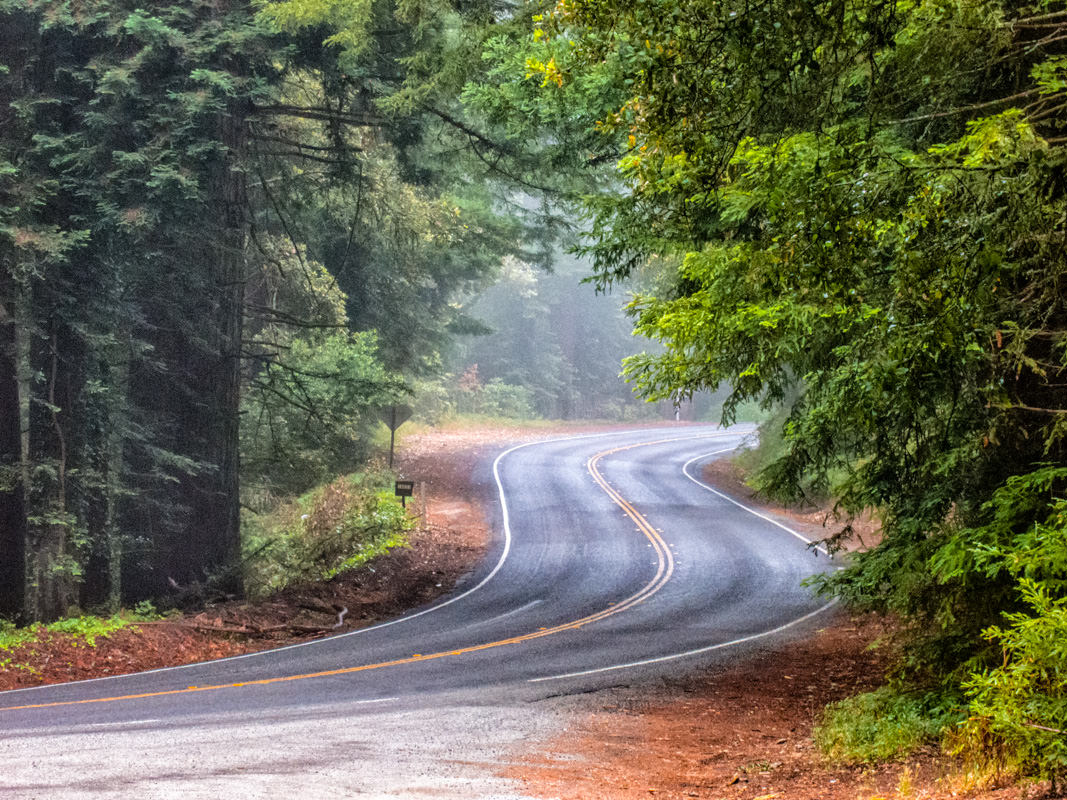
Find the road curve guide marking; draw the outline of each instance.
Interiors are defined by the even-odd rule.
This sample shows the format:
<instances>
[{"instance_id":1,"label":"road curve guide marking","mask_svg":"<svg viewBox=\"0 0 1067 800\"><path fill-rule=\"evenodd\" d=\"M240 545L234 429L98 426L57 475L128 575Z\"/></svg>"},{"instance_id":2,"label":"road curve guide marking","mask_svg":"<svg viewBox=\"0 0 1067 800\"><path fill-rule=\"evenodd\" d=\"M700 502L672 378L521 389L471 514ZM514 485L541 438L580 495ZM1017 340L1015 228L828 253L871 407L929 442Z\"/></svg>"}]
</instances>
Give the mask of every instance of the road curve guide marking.
<instances>
[{"instance_id":1,"label":"road curve guide marking","mask_svg":"<svg viewBox=\"0 0 1067 800\"><path fill-rule=\"evenodd\" d=\"M738 645L780 633L820 614L837 604L835 599L820 607L797 618L771 629L731 640L677 653L620 664L531 679L527 682L535 683L581 677L601 673L633 668L676 660ZM712 487L692 475L689 470L691 465L701 460L733 450L735 448L726 448L697 456L686 462L682 467L683 474L690 480L702 488L783 530L809 545L814 544L811 540L774 519L745 505ZM824 547L816 547L817 551L829 555Z\"/></svg>"}]
</instances>

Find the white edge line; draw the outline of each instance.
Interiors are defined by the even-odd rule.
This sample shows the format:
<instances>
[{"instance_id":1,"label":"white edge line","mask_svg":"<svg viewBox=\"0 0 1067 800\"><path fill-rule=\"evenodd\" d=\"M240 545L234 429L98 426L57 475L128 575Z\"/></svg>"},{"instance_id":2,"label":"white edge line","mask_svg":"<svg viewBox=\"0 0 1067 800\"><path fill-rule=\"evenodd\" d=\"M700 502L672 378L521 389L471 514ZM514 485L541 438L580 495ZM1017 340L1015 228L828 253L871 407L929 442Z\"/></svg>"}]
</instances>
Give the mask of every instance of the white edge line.
<instances>
[{"instance_id":1,"label":"white edge line","mask_svg":"<svg viewBox=\"0 0 1067 800\"><path fill-rule=\"evenodd\" d=\"M498 488L503 519L504 548L495 566L478 584L462 593L440 603L412 614L357 630L328 637L245 654L207 661L164 667L137 672L8 690L0 693L0 697L21 693L28 693L60 687L116 680L138 676L154 674L265 656L299 648L314 646L348 637L366 633L415 619L438 610L467 597L483 588L501 569L510 552L511 544L511 529L506 499L499 473L499 465L504 457L517 450L530 446L576 440L620 436L662 429L663 425L658 427L608 431L536 440L515 445L501 452L493 462L493 475ZM721 435L731 435L731 430L716 426Z\"/></svg>"},{"instance_id":2,"label":"white edge line","mask_svg":"<svg viewBox=\"0 0 1067 800\"><path fill-rule=\"evenodd\" d=\"M809 545L814 544L811 540L780 522L744 504L693 476L689 471L690 465L703 459L729 451L736 448L728 448L696 456L685 463L682 468L683 474L690 480L702 488L729 502L755 516L785 531ZM815 547L816 551L829 555L824 547Z\"/></svg>"},{"instance_id":3,"label":"white edge line","mask_svg":"<svg viewBox=\"0 0 1067 800\"><path fill-rule=\"evenodd\" d=\"M610 666L552 676L531 679L527 682L534 683L571 678L671 661L737 645L784 631L823 612L836 604L837 600L833 600L819 608L791 621L772 629L729 641L670 655ZM737 448L725 448L693 457L682 466L682 471L685 476L702 488L779 528L810 545L812 541L798 532L719 491L693 476L689 471L690 465L705 458L733 450ZM826 550L820 546L817 550L826 554Z\"/></svg>"},{"instance_id":4,"label":"white edge line","mask_svg":"<svg viewBox=\"0 0 1067 800\"><path fill-rule=\"evenodd\" d=\"M632 668L675 660L737 645L781 632L813 617L835 605L838 601L834 600L811 612L773 629L732 640L679 653L622 664L552 676L531 679L527 682L533 683L565 679L612 671Z\"/></svg>"}]
</instances>

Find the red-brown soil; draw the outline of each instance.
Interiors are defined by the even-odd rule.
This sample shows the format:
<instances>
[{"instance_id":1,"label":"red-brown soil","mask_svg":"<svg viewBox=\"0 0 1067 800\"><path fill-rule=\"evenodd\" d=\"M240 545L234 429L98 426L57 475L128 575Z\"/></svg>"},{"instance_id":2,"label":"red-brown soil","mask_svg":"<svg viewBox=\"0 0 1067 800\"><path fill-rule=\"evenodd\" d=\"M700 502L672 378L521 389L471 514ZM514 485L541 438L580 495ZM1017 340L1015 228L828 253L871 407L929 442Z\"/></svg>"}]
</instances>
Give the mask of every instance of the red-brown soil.
<instances>
[{"instance_id":1,"label":"red-brown soil","mask_svg":"<svg viewBox=\"0 0 1067 800\"><path fill-rule=\"evenodd\" d=\"M876 619L850 619L842 614L810 639L790 642L724 671L700 672L650 691L614 690L606 703L553 740L538 745L535 752L507 771L532 796L562 800L636 800L640 798L721 798L731 800L855 800L965 797L1001 800L1021 797L1018 788L966 794L950 763L931 751L900 763L871 767L846 767L827 765L810 738L813 724L824 704L877 686L885 668L885 655L867 647L884 629Z\"/></svg>"}]
</instances>

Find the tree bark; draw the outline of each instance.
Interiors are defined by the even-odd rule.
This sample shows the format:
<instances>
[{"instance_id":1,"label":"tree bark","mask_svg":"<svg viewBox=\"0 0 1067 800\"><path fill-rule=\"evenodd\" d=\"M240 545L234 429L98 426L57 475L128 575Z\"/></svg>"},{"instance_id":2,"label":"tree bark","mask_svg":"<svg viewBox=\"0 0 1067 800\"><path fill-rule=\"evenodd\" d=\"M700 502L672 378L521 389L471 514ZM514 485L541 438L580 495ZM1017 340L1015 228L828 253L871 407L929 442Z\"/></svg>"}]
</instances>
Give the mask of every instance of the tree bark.
<instances>
[{"instance_id":1,"label":"tree bark","mask_svg":"<svg viewBox=\"0 0 1067 800\"><path fill-rule=\"evenodd\" d=\"M48 338L37 336L32 346L26 348L33 370L45 377L44 396L28 408L29 432L26 443L28 455L24 462L24 486L26 490L28 590L27 615L34 621L50 621L62 617L79 602L80 560L72 538L78 521L71 512L68 473L72 465L71 429L74 425L74 405L80 386L80 370L85 354L78 345L78 336L69 330L49 306L51 299L43 289L37 292L36 318L48 319ZM27 378L24 383L26 394L33 388Z\"/></svg>"},{"instance_id":2,"label":"tree bark","mask_svg":"<svg viewBox=\"0 0 1067 800\"><path fill-rule=\"evenodd\" d=\"M13 283L6 269L0 269L0 615L9 618L22 618L24 609L26 568L25 555L26 532L21 469L22 450L20 424L21 420L17 366L18 352L16 326L12 305L15 293Z\"/></svg>"},{"instance_id":3,"label":"tree bark","mask_svg":"<svg viewBox=\"0 0 1067 800\"><path fill-rule=\"evenodd\" d=\"M215 403L219 419L216 461L218 465L218 528L215 536L213 562L227 571L221 588L232 594L241 594L243 589L239 566L240 559L239 478L239 438L241 370L241 353L246 277L246 215L247 199L245 174L241 167L247 150L247 104L234 101L220 120L221 138L227 149L227 159L219 176L217 194L223 225L217 248L217 270L220 301L218 311L218 375Z\"/></svg>"}]
</instances>

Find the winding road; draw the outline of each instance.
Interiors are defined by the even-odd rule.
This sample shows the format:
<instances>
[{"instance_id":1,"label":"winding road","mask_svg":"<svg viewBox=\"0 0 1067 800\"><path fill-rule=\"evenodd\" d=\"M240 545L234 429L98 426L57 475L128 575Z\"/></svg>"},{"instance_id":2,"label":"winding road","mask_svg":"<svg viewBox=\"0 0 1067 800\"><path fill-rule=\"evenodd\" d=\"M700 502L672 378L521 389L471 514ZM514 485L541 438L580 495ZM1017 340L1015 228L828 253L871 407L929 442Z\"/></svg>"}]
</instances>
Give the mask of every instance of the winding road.
<instances>
[{"instance_id":1,"label":"winding road","mask_svg":"<svg viewBox=\"0 0 1067 800\"><path fill-rule=\"evenodd\" d=\"M622 683L632 685L730 658L788 632L804 631L826 607L799 584L832 563L779 520L757 512L701 483L699 465L733 450L752 429L685 426L596 434L519 445L502 453L477 476L497 497L495 540L487 561L445 600L391 622L310 643L197 665L0 694L0 798L175 797L436 797L521 798L521 793L494 769L520 742L552 733L578 696Z\"/></svg>"}]
</instances>

